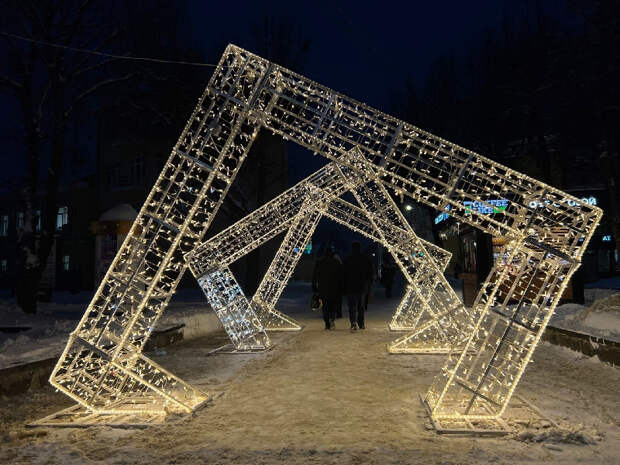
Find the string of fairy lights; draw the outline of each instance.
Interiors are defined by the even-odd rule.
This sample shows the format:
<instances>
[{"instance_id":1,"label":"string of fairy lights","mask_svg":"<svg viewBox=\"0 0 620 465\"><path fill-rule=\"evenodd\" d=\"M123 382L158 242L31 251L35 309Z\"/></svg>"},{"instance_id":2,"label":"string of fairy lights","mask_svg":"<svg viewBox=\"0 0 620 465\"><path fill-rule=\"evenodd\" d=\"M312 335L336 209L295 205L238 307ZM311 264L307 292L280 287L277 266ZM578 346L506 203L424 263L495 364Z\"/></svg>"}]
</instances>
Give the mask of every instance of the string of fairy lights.
<instances>
[{"instance_id":1,"label":"string of fairy lights","mask_svg":"<svg viewBox=\"0 0 620 465\"><path fill-rule=\"evenodd\" d=\"M219 300L213 293L214 286L205 278L218 269L222 269L240 257L239 249L246 254L259 245L272 239L284 229L288 231L251 302L252 307L262 325L253 325L254 332L258 334L264 329L268 331L295 331L301 329L301 324L275 310L276 304L302 254L302 250L314 231L322 215L376 241L382 242L362 209L337 197L343 194L347 186L344 178L333 177L338 172L333 163L313 174L198 247L187 259L191 269L217 313L220 307ZM419 299L410 302L405 296L403 302L407 301L407 306L400 304L392 320L392 330L415 330L416 326L410 322L420 320L421 314L430 313ZM419 255L419 261L433 259L445 269L452 255L429 242L416 237L412 231L403 231L404 243L395 245L402 251L407 249L406 242L420 241L429 253ZM227 325L228 321L244 320L239 317L222 321L224 327L229 333L230 340L237 350L256 350L256 345L250 346L235 331L236 327ZM398 351L411 353L432 350L431 347L409 347L401 343ZM260 221L261 218L272 218L278 221ZM231 280L231 286L237 289L236 283ZM222 289L222 293L229 294L229 289ZM242 312L247 315L247 309L243 307ZM214 257L214 250L219 254Z\"/></svg>"},{"instance_id":2,"label":"string of fairy lights","mask_svg":"<svg viewBox=\"0 0 620 465\"><path fill-rule=\"evenodd\" d=\"M407 339L407 346L445 348L446 344L455 345L423 399L434 419L492 419L502 415L574 270L603 214L600 209L470 151L371 108L235 46L228 46L206 89L118 253L52 373L50 382L90 412L104 414L128 412L143 414L193 410L209 397L142 355L144 345L188 265L186 257L197 248L224 199L261 126L336 162L332 173L343 190L353 192L362 213L402 270L428 316ZM442 266L416 237L389 194L388 189L450 215L490 234L507 238L506 250L485 281L472 309L465 308L444 278ZM199 276L222 273L212 278L213 298L223 295L222 307L241 306L222 316L244 315L242 308L251 309L218 262L218 252L208 248L200 251L213 257L201 261ZM238 232L226 255L232 257L261 243L265 237ZM297 203L273 202L268 215L255 218L260 223L280 222L280 205L298 214L306 197L302 196ZM500 215L484 215L464 202L492 209L497 195L508 201ZM304 225L293 236L304 237L312 220L298 223ZM289 271L291 261L273 269ZM243 325L236 331L243 336Z\"/></svg>"}]
</instances>

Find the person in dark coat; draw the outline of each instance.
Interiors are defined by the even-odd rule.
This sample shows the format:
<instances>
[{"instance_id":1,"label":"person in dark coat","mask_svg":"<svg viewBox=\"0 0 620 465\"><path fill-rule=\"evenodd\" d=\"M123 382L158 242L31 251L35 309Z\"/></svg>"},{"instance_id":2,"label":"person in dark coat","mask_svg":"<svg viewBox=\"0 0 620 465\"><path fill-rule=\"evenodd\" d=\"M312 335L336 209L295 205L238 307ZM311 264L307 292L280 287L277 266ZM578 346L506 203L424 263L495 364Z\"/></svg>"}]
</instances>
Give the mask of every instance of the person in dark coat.
<instances>
[{"instance_id":1,"label":"person in dark coat","mask_svg":"<svg viewBox=\"0 0 620 465\"><path fill-rule=\"evenodd\" d=\"M368 306L372 289L372 285L376 277L375 272L375 267L373 261L368 254L366 256L371 265L372 275L372 276L371 280L367 283L368 285L363 297L363 305L365 313L368 309Z\"/></svg>"},{"instance_id":2,"label":"person in dark coat","mask_svg":"<svg viewBox=\"0 0 620 465\"><path fill-rule=\"evenodd\" d=\"M341 288L341 292L338 296L335 303L335 318L338 319L342 318L342 289ZM333 246L332 247L332 252L335 260L342 265L343 263L342 259L340 257Z\"/></svg>"},{"instance_id":3,"label":"person in dark coat","mask_svg":"<svg viewBox=\"0 0 620 465\"><path fill-rule=\"evenodd\" d=\"M324 257L318 260L313 271L312 282L312 287L313 291L318 293L323 303L323 317L326 330L335 329L335 321L338 299L340 299L343 285L343 267L341 263L336 260L332 250L328 249Z\"/></svg>"},{"instance_id":4,"label":"person in dark coat","mask_svg":"<svg viewBox=\"0 0 620 465\"><path fill-rule=\"evenodd\" d=\"M393 258L390 254L384 254L384 258L382 266L382 282L385 288L385 294L386 298L392 298L394 276L396 272L396 264Z\"/></svg>"},{"instance_id":5,"label":"person in dark coat","mask_svg":"<svg viewBox=\"0 0 620 465\"><path fill-rule=\"evenodd\" d=\"M358 329L365 329L364 318L364 295L370 287L373 275L373 269L371 261L365 256L361 254L360 242L352 242L352 254L344 260L345 292L347 297L349 312L349 316L352 332Z\"/></svg>"}]
</instances>

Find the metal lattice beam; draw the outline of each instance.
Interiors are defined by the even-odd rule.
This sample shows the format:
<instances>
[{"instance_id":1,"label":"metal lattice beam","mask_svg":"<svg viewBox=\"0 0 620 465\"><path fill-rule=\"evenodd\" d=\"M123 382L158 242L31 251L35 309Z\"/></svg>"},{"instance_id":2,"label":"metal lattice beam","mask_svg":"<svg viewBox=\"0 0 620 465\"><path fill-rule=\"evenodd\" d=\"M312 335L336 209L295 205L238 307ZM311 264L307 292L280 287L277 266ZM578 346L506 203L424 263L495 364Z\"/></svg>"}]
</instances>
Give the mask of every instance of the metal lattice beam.
<instances>
[{"instance_id":1,"label":"metal lattice beam","mask_svg":"<svg viewBox=\"0 0 620 465\"><path fill-rule=\"evenodd\" d=\"M363 178L367 183L362 189L350 184L374 224L389 243L400 242L392 228L399 219L384 190L388 188L437 209L490 234L508 238L507 257L496 264L475 301L470 336L459 355L451 354L424 398L433 418L495 418L503 413L570 278L577 267L603 212L599 209L482 156L376 110L237 47L229 46L129 233L51 375L50 383L91 411L103 413L189 411L208 398L140 354L149 334L173 294L186 266L184 256L200 243L237 173L259 129L263 127L339 163L347 180ZM436 265L430 260L423 264L394 250L397 260L412 272L422 270L414 282L424 283L424 276L438 277ZM451 301L442 299L437 309L446 325L436 325L428 331L442 332L453 327L451 322L462 317L461 307L450 308ZM502 214L484 214L498 196L507 204ZM445 295L443 291L424 295L428 299ZM430 332L422 331L415 336L421 341ZM417 243L411 252L425 249Z\"/></svg>"},{"instance_id":2,"label":"metal lattice beam","mask_svg":"<svg viewBox=\"0 0 620 465\"><path fill-rule=\"evenodd\" d=\"M251 302L252 308L266 330L292 331L302 329L297 322L276 310L275 306L299 259L321 216L325 216L376 241L382 242L362 209L334 196L343 194L346 189L345 179L334 177L335 167L328 165L221 232L198 248L187 258L190 268L201 284L205 282L200 278L211 268L218 269L238 258L240 237L244 239L255 238L249 245L246 241L242 250L247 253L288 228L286 236ZM432 313L431 309L426 309L423 301L413 300L407 308L399 307L399 312L392 321L410 321L414 313ZM444 270L452 254L420 239L430 253L427 257L438 262ZM418 240L413 233L402 231L402 239ZM237 339L233 333L230 338L237 350L245 350L236 344ZM217 251L217 262L213 261L213 251ZM274 218L278 221L264 221L263 218ZM243 312L248 315L249 309L243 308ZM278 215L273 215L274 205ZM299 212L294 209L301 205ZM236 286L236 282L231 281L231 285ZM205 292L211 302L212 297ZM402 329L415 329L414 326ZM386 247L391 244L383 243Z\"/></svg>"}]
</instances>

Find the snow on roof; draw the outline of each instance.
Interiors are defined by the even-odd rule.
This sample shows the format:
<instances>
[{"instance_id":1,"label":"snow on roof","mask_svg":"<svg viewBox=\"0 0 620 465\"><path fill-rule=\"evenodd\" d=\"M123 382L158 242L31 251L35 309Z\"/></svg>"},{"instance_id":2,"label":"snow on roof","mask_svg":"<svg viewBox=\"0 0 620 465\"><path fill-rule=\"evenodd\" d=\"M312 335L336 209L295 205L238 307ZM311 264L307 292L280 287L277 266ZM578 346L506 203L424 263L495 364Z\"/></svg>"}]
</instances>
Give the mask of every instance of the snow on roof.
<instances>
[{"instance_id":1,"label":"snow on roof","mask_svg":"<svg viewBox=\"0 0 620 465\"><path fill-rule=\"evenodd\" d=\"M137 216L137 211L130 205L126 203L114 206L102 214L99 219L101 221L111 221L134 220Z\"/></svg>"}]
</instances>

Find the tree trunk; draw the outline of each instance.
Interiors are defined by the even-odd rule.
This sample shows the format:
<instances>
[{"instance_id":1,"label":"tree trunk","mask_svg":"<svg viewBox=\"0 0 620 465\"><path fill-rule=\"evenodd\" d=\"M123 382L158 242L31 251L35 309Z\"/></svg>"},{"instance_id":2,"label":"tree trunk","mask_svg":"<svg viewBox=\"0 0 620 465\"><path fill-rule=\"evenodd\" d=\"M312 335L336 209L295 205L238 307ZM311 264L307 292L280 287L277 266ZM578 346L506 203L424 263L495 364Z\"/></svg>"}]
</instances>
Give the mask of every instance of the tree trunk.
<instances>
[{"instance_id":1,"label":"tree trunk","mask_svg":"<svg viewBox=\"0 0 620 465\"><path fill-rule=\"evenodd\" d=\"M36 119L33 107L31 74L27 70L24 80L24 85L20 97L20 101L23 113L25 134L25 142L27 154L27 181L22 191L22 198L24 210L24 225L22 230L18 231L17 238L17 267L15 292L18 306L26 313L37 313L37 302L36 298L39 268L36 246L36 226L37 222L36 207L37 186L39 173L40 149L40 137L38 123Z\"/></svg>"},{"instance_id":2,"label":"tree trunk","mask_svg":"<svg viewBox=\"0 0 620 465\"><path fill-rule=\"evenodd\" d=\"M39 237L37 242L36 226L38 219L36 214L37 206L37 187L40 158L38 128L33 110L30 89L26 90L22 98L28 155L28 174L29 180L23 192L23 199L26 212L24 231L18 235L19 261L18 283L16 287L17 303L25 313L37 313L37 295L41 278L54 243L58 205L58 190L64 150L65 127L64 102L64 88L59 75L53 79L50 89L53 109L51 157L47 180L47 188L45 194L45 204L41 210L41 225Z\"/></svg>"},{"instance_id":3,"label":"tree trunk","mask_svg":"<svg viewBox=\"0 0 620 465\"><path fill-rule=\"evenodd\" d=\"M42 215L42 223L40 239L38 250L39 271L37 285L38 287L42 274L45 269L51 250L55 243L56 226L58 207L58 194L59 184L62 168L65 140L64 94L64 87L58 82L60 77L54 77L51 85L53 112L51 155L50 166L48 172L44 211Z\"/></svg>"}]
</instances>

